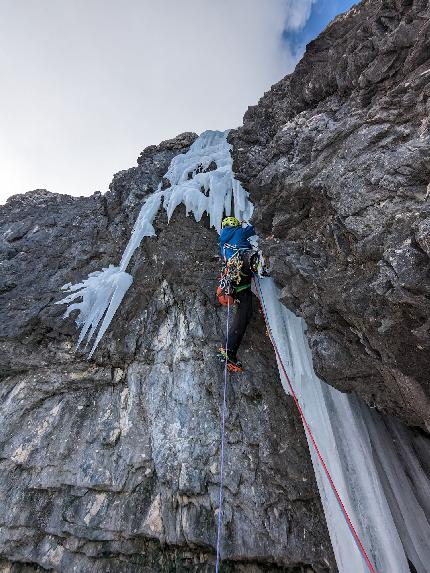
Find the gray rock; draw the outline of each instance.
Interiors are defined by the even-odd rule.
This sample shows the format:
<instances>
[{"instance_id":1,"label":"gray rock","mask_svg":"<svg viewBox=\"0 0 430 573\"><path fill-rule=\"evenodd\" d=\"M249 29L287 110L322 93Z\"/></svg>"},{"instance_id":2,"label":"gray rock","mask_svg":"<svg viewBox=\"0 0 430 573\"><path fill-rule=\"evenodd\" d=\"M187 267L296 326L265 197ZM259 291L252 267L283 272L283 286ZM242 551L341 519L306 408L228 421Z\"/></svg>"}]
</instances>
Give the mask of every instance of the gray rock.
<instances>
[{"instance_id":1,"label":"gray rock","mask_svg":"<svg viewBox=\"0 0 430 573\"><path fill-rule=\"evenodd\" d=\"M430 392L428 374L430 366L429 196L430 168L429 100L430 90L430 13L427 1L393 0L364 1L336 19L311 45L293 73L278 83L245 115L243 127L229 135L233 144L234 168L256 204L255 223L276 281L283 289L283 302L308 322L308 335L317 372L324 380L343 391L357 391L366 402L415 426L430 430Z\"/></svg>"},{"instance_id":2,"label":"gray rock","mask_svg":"<svg viewBox=\"0 0 430 573\"><path fill-rule=\"evenodd\" d=\"M213 357L222 339L226 310L215 303L214 291L219 267L216 232L209 229L207 220L197 224L179 208L168 225L162 212L155 222L158 238L147 238L130 263L134 282L91 362L82 351L74 352L77 333L72 317L63 321L64 308L53 304L61 298L61 285L85 278L91 272L118 261L143 198L157 187L173 155L186 150L195 136L187 134L142 153L137 167L116 174L108 194L77 199L40 190L11 198L1 209L2 285L0 296L0 420L0 571L12 573L46 570L61 572L87 571L117 573L186 571L205 572L213 571L219 486L220 410L224 366ZM256 312L241 350L247 372L229 379L227 419L223 551L225 572L311 572L336 571L328 534L301 422L279 382L273 353L260 315Z\"/></svg>"}]
</instances>

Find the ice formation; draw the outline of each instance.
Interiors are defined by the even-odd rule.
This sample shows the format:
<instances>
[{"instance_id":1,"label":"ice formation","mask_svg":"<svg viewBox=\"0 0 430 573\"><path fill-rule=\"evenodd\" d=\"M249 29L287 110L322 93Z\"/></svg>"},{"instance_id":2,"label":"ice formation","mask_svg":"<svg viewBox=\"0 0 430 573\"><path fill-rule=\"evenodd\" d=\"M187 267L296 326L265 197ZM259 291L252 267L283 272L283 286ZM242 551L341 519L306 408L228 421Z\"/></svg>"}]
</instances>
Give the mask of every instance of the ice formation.
<instances>
[{"instance_id":1,"label":"ice formation","mask_svg":"<svg viewBox=\"0 0 430 573\"><path fill-rule=\"evenodd\" d=\"M423 459L430 456L430 445L396 421L372 411L355 395L341 393L318 379L313 370L311 354L305 334L305 323L279 302L277 289L271 278L261 278L257 279L271 331L306 418L356 530L377 573L406 573L410 571L408 560L415 566L417 573L428 573L430 560L430 485L417 453L421 450ZM358 549L311 443L308 439L318 485L338 566L340 573L370 573L368 568ZM282 383L287 394L289 389L281 368L279 368Z\"/></svg>"},{"instance_id":2,"label":"ice formation","mask_svg":"<svg viewBox=\"0 0 430 573\"><path fill-rule=\"evenodd\" d=\"M89 356L90 358L109 325L125 294L132 283L132 276L118 268L110 264L109 267L92 273L80 283L73 285L67 284L62 287L65 291L72 293L56 304L69 304L64 316L68 317L72 311L80 311L75 320L81 330L77 344L77 348L86 339L88 344L96 333L101 320L103 320ZM80 298L82 298L82 302L73 302Z\"/></svg>"},{"instance_id":3,"label":"ice formation","mask_svg":"<svg viewBox=\"0 0 430 573\"><path fill-rule=\"evenodd\" d=\"M75 285L67 284L62 287L69 295L56 303L69 305L65 317L75 310L80 311L75 321L81 330L77 346L86 341L86 347L95 338L88 357L91 357L133 281L132 276L126 272L131 258L144 237L156 235L153 224L162 202L169 219L178 205L185 204L187 216L191 211L198 222L205 212L210 216L210 224L220 232L222 216L234 214L239 220L248 221L252 215L253 207L248 198L248 194L234 177L232 169L231 147L227 140L228 131L206 131L192 144L188 152L174 157L165 176L171 183L170 187L164 190L159 189L145 200L134 226L131 236L122 256L119 266L109 265L109 267L90 274L87 279ZM82 302L74 302L81 298Z\"/></svg>"},{"instance_id":4,"label":"ice formation","mask_svg":"<svg viewBox=\"0 0 430 573\"><path fill-rule=\"evenodd\" d=\"M165 193L165 206L169 219L177 206L181 203L185 204L187 213L192 212L196 220L200 220L204 212L209 213L210 223L219 233L223 216L228 216L232 214L232 202L234 206L234 214L239 220L247 221L252 217L253 206L248 198L248 194L234 177L230 152L231 147L227 141L227 132L207 131L196 140L186 154L180 154L173 159L165 176L173 184Z\"/></svg>"},{"instance_id":5,"label":"ice formation","mask_svg":"<svg viewBox=\"0 0 430 573\"><path fill-rule=\"evenodd\" d=\"M266 307L267 320L306 417L348 512L377 573L409 573L408 558L418 573L428 573L430 560L430 485L420 460L430 456L428 443L400 424L371 410L355 396L343 394L319 380L313 370L311 356L304 332L304 322L279 303L277 290L271 278L259 278L259 283ZM94 273L77 285L63 286L70 294L60 302L69 304L66 315L78 309L77 322L81 329L78 345L86 339L88 343L96 336L91 352L91 356L132 282L132 278L126 271L132 256L144 237L154 235L153 221L162 204L170 218L178 204L185 204L187 213L192 213L198 221L205 212L209 214L211 225L219 231L223 214L233 214L244 221L251 217L253 208L246 192L234 178L226 133L207 131L197 139L187 153L175 156L166 175L172 185L148 197L141 210L119 266L112 266ZM368 569L357 547L314 451L310 443L310 451L335 555L340 573L368 573ZM287 393L288 387L280 368L281 380Z\"/></svg>"}]
</instances>

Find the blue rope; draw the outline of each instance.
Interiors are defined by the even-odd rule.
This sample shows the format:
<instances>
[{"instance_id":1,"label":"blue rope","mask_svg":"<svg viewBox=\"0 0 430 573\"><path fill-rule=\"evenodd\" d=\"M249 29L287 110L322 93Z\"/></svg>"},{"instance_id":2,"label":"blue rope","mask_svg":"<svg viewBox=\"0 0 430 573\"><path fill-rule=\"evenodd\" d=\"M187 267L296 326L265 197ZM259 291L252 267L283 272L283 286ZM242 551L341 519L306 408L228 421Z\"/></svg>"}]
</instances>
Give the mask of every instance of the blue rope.
<instances>
[{"instance_id":1,"label":"blue rope","mask_svg":"<svg viewBox=\"0 0 430 573\"><path fill-rule=\"evenodd\" d=\"M227 389L228 355L227 354L228 350L227 343L228 345L229 328L230 306L228 301L227 323L226 330L226 337L225 350L226 354L224 370L224 377L223 400L221 423L221 439L220 462L220 478L219 501L218 523L217 530L216 555L216 573L219 573L220 560L221 558L220 553L221 539L222 517L223 486L224 484L224 453L225 431L226 403Z\"/></svg>"}]
</instances>

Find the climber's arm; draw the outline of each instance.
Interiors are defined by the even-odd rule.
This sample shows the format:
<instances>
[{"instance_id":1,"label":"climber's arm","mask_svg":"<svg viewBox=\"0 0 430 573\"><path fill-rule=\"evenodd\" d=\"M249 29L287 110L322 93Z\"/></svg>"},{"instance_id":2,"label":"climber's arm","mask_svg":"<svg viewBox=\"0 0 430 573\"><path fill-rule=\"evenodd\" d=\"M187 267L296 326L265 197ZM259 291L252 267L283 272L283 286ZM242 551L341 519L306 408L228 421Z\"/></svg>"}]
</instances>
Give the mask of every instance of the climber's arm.
<instances>
[{"instance_id":1,"label":"climber's arm","mask_svg":"<svg viewBox=\"0 0 430 573\"><path fill-rule=\"evenodd\" d=\"M248 225L242 229L243 237L244 238L246 239L256 234L255 230L253 225Z\"/></svg>"}]
</instances>

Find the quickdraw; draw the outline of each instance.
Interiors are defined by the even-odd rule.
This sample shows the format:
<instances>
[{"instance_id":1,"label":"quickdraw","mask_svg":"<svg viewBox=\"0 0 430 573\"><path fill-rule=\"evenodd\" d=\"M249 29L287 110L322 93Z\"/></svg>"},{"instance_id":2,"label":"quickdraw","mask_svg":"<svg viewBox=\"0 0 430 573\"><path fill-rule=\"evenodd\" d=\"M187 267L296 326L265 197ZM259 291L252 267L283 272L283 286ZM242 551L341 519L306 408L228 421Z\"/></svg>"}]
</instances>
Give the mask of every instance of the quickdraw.
<instances>
[{"instance_id":1,"label":"quickdraw","mask_svg":"<svg viewBox=\"0 0 430 573\"><path fill-rule=\"evenodd\" d=\"M237 251L226 263L227 274L229 275L232 284L238 285L241 281L244 274L242 270L244 262L241 256L240 251Z\"/></svg>"},{"instance_id":2,"label":"quickdraw","mask_svg":"<svg viewBox=\"0 0 430 573\"><path fill-rule=\"evenodd\" d=\"M235 300L236 288L240 283L244 274L242 270L244 263L239 249L235 249L236 253L226 261L225 250L227 248L234 248L229 245L224 245L224 266L221 272L216 293L220 303L225 306L234 304Z\"/></svg>"},{"instance_id":3,"label":"quickdraw","mask_svg":"<svg viewBox=\"0 0 430 573\"><path fill-rule=\"evenodd\" d=\"M224 244L224 265L220 276L216 293L220 304L227 306L236 303L236 294L242 290L250 287L250 283L243 284L242 279L247 275L243 271L244 260L242 253L248 253L250 271L256 275L263 276L268 275L264 259L260 251L247 249L239 249L232 245ZM234 250L234 254L227 261L226 254L226 249Z\"/></svg>"},{"instance_id":4,"label":"quickdraw","mask_svg":"<svg viewBox=\"0 0 430 573\"><path fill-rule=\"evenodd\" d=\"M218 286L216 292L218 300L222 305L226 306L230 306L234 304L235 300L234 296L235 292L228 274L228 270L229 269L225 268L220 277Z\"/></svg>"}]
</instances>

